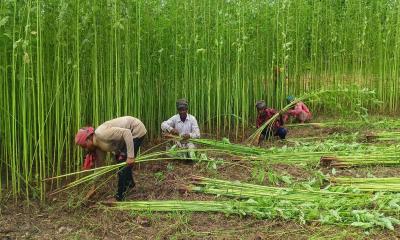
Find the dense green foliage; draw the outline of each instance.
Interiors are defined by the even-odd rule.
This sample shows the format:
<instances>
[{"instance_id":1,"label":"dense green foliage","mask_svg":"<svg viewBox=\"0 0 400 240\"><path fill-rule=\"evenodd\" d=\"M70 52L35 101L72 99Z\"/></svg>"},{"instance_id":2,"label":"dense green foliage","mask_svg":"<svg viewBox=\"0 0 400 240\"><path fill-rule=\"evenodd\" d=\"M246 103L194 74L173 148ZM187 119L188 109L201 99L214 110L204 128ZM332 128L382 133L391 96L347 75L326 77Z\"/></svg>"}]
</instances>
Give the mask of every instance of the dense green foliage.
<instances>
[{"instance_id":1,"label":"dense green foliage","mask_svg":"<svg viewBox=\"0 0 400 240\"><path fill-rule=\"evenodd\" d=\"M376 90L378 97L385 102L380 108L391 111L398 110L400 43L400 3L396 0L362 1L294 0L277 1L269 0L194 0L188 1L166 0L110 0L106 1L84 0L65 1L13 0L2 0L0 6L0 153L1 185L12 187L14 193L29 192L28 183L40 189L42 199L46 187L39 181L45 177L60 174L65 167L66 172L78 170L81 162L80 153L73 145L73 135L80 126L87 124L97 125L103 121L122 115L132 115L142 119L153 137L159 132L160 122L175 112L175 99L183 97L189 98L191 112L196 115L204 130L218 134L225 131L235 131L237 136L254 118L254 100L264 98L270 106L281 108L287 94L296 95L323 87L354 84Z\"/></svg>"}]
</instances>

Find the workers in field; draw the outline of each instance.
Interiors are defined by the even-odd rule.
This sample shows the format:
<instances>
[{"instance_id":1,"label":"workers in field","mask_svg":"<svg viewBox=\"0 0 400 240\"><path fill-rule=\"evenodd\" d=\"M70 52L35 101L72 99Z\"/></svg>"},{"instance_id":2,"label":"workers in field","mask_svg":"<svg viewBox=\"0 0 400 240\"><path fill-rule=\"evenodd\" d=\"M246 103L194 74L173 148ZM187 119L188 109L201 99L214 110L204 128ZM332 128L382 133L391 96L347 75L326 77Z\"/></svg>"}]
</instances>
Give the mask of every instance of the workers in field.
<instances>
[{"instance_id":1,"label":"workers in field","mask_svg":"<svg viewBox=\"0 0 400 240\"><path fill-rule=\"evenodd\" d=\"M188 113L188 104L187 100L183 99L179 99L176 103L176 108L178 113L162 123L161 125L161 129L164 133L168 133L173 135L180 136L183 140L173 142L176 144L171 147L173 148L184 149L188 149L188 151L184 153L179 153L180 157L189 159L193 159L195 156L194 151L192 151L196 146L189 140L191 139L200 137L200 130L196 118L192 115Z\"/></svg>"},{"instance_id":2,"label":"workers in field","mask_svg":"<svg viewBox=\"0 0 400 240\"><path fill-rule=\"evenodd\" d=\"M291 116L292 117L300 123L303 123L311 120L312 116L312 115L308 107L301 101L298 101L293 107L293 108L287 111L287 116ZM295 98L292 96L288 96L287 99L288 104L292 102Z\"/></svg>"},{"instance_id":3,"label":"workers in field","mask_svg":"<svg viewBox=\"0 0 400 240\"><path fill-rule=\"evenodd\" d=\"M283 127L284 123L282 116L280 115L278 119L271 125L270 126L266 126L262 131L258 141L259 145L264 139L267 139L273 136L277 136L281 139L285 139L287 132L287 130ZM257 101L256 106L258 113L256 124L257 128L259 128L266 122L274 115L278 112L275 109L271 108L267 108L266 104L264 100L259 100L261 101Z\"/></svg>"},{"instance_id":4,"label":"workers in field","mask_svg":"<svg viewBox=\"0 0 400 240\"><path fill-rule=\"evenodd\" d=\"M147 131L144 125L139 119L129 116L125 116L114 119L105 122L95 129L92 127L86 127L79 129L75 137L75 143L86 150L88 152L84 162L84 168L89 169L98 166L104 159L107 152L113 153L117 162L126 162L126 166L121 167L118 173L118 188L115 197L109 200L109 202L118 201L122 201L125 197L127 190L134 187L135 183L132 174L132 167L140 147L147 132Z\"/></svg>"}]
</instances>

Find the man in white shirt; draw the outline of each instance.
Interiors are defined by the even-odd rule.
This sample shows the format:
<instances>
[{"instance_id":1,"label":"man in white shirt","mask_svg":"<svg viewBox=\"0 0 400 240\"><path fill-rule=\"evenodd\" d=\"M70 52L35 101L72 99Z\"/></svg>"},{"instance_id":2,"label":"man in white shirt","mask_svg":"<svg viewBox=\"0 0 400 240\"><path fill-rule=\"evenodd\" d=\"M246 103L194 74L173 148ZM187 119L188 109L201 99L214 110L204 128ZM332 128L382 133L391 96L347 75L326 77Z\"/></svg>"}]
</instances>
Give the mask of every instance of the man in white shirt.
<instances>
[{"instance_id":1,"label":"man in white shirt","mask_svg":"<svg viewBox=\"0 0 400 240\"><path fill-rule=\"evenodd\" d=\"M184 99L179 99L176 103L177 111L178 109L178 114L174 115L169 119L161 124L161 128L164 133L168 132L168 133L181 136L183 140L175 142L175 145L171 147L176 149L176 147L185 149L189 149L188 153L183 154L185 158L194 158L195 156L194 152L189 150L195 148L195 144L191 143L189 139L194 138L200 138L200 132L198 124L196 118L192 115L188 114L188 102Z\"/></svg>"}]
</instances>

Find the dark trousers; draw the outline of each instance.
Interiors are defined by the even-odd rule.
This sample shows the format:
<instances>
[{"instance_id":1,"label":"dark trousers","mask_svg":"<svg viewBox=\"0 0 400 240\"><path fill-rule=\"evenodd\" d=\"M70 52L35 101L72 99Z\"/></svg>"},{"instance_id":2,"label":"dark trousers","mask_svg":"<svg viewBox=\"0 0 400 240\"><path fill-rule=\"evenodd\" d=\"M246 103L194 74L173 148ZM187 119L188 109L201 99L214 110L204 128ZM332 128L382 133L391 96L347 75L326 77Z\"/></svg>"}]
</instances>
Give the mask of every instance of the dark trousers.
<instances>
[{"instance_id":1,"label":"dark trousers","mask_svg":"<svg viewBox=\"0 0 400 240\"><path fill-rule=\"evenodd\" d=\"M124 199L125 198L125 194L128 188L132 188L136 185L135 184L132 174L132 166L121 166L118 172L118 187L117 192L115 196L116 200L120 201ZM134 156L136 157L144 138L145 137L140 137L142 138L137 138L133 140L134 146ZM120 153L115 156L117 162L121 162L126 161L127 157L126 145L125 147Z\"/></svg>"},{"instance_id":2,"label":"dark trousers","mask_svg":"<svg viewBox=\"0 0 400 240\"><path fill-rule=\"evenodd\" d=\"M265 127L261 133L259 141L260 142L265 139L267 139L273 136L279 136L279 138L283 140L286 137L287 133L287 129L280 127L274 130L275 129L268 129L268 127Z\"/></svg>"}]
</instances>

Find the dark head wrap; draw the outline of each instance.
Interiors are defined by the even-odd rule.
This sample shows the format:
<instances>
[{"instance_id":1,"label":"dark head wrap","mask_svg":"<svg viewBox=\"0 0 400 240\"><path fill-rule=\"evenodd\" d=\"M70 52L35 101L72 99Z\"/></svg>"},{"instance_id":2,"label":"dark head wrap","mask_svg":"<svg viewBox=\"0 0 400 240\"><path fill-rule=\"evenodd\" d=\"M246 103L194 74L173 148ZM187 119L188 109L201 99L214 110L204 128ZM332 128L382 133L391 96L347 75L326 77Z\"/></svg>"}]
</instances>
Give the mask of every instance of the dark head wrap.
<instances>
[{"instance_id":1,"label":"dark head wrap","mask_svg":"<svg viewBox=\"0 0 400 240\"><path fill-rule=\"evenodd\" d=\"M178 99L176 103L176 107L178 110L183 108L188 109L188 103L186 99Z\"/></svg>"},{"instance_id":2,"label":"dark head wrap","mask_svg":"<svg viewBox=\"0 0 400 240\"><path fill-rule=\"evenodd\" d=\"M266 106L266 104L264 100L260 100L256 102L256 108L260 110L260 109L264 109Z\"/></svg>"}]
</instances>

